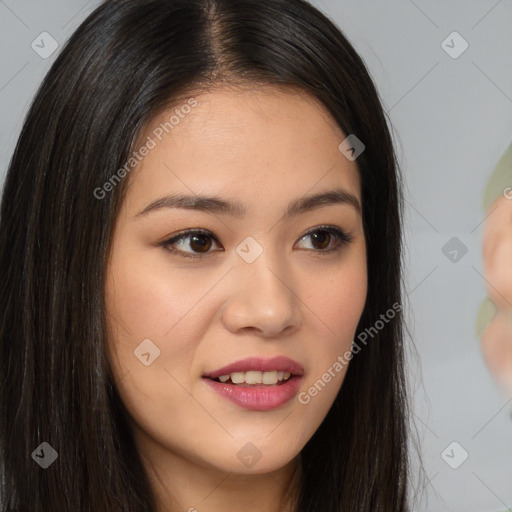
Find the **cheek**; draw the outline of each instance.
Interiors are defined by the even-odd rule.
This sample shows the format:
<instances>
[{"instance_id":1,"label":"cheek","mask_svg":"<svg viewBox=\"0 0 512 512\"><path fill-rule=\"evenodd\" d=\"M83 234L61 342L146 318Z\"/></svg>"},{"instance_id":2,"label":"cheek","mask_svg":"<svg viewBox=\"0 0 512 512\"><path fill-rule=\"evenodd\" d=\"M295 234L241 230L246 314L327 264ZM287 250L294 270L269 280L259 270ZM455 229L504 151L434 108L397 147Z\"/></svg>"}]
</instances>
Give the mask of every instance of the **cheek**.
<instances>
[{"instance_id":1,"label":"cheek","mask_svg":"<svg viewBox=\"0 0 512 512\"><path fill-rule=\"evenodd\" d=\"M136 256L129 254L120 254L111 262L106 294L106 300L110 321L119 328L118 337L120 342L139 342L146 338L161 340L171 338L174 329L185 318L198 302L204 293L204 286L200 288L195 287L187 275L179 272L171 272L164 258L143 254Z\"/></svg>"},{"instance_id":2,"label":"cheek","mask_svg":"<svg viewBox=\"0 0 512 512\"><path fill-rule=\"evenodd\" d=\"M367 278L365 269L356 269L348 275L342 275L338 278L333 278L323 291L319 290L317 297L319 308L325 318L326 323L334 332L335 338L339 335L344 339L348 337L352 337L363 310L366 298L367 290Z\"/></svg>"},{"instance_id":3,"label":"cheek","mask_svg":"<svg viewBox=\"0 0 512 512\"><path fill-rule=\"evenodd\" d=\"M310 336L311 341L309 355L309 372L303 388L306 392L298 398L303 404L311 403L305 407L311 407L316 410L312 418L323 418L332 404L341 387L352 356L351 350L357 327L364 308L367 292L367 274L365 257L361 257L335 271L331 271L328 278L317 279L315 287L312 278L308 279L307 287L314 292L308 293L306 302L311 311L312 325L315 325Z\"/></svg>"},{"instance_id":4,"label":"cheek","mask_svg":"<svg viewBox=\"0 0 512 512\"><path fill-rule=\"evenodd\" d=\"M190 375L196 349L200 341L202 326L196 315L204 289L191 288L191 281L177 271L170 275L169 266L151 257L139 253L136 258L126 251L115 254L111 262L106 290L106 306L108 311L110 356L117 388L134 424L155 439L179 439L182 426L175 426L168 411L179 412L182 419L186 417L186 433L199 440L204 433L201 429L208 419L189 397ZM143 361L145 353L149 353L147 366ZM145 350L138 350L143 345Z\"/></svg>"},{"instance_id":5,"label":"cheek","mask_svg":"<svg viewBox=\"0 0 512 512\"><path fill-rule=\"evenodd\" d=\"M138 253L137 257L126 251L114 256L111 262L106 291L106 305L108 314L110 355L118 380L129 373L131 382L137 383L137 387L154 401L164 398L162 389L167 389L167 396L177 382L188 382L195 350L201 338L200 334L201 326L199 322L191 322L195 312L194 308L204 293L204 289L195 289L189 280L177 271L170 275L169 266L152 256ZM178 387L174 391L180 395Z\"/></svg>"},{"instance_id":6,"label":"cheek","mask_svg":"<svg viewBox=\"0 0 512 512\"><path fill-rule=\"evenodd\" d=\"M307 305L310 305L312 311L321 321L319 325L323 325L321 331L324 335L324 346L331 352L349 349L365 304L367 293L367 275L366 262L363 251L357 253L348 261L343 264L337 269L331 269L321 279L317 279L313 276L308 279L307 289L313 290L308 293Z\"/></svg>"}]
</instances>

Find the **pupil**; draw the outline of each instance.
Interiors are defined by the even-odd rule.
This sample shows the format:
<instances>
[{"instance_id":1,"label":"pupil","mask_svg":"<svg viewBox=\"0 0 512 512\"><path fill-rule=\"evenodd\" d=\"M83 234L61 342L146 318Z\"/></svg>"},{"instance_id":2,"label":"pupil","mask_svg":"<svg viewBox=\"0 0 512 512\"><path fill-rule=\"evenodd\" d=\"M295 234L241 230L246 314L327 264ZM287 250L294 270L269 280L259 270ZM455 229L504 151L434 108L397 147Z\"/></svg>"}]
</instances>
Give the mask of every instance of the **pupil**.
<instances>
[{"instance_id":1,"label":"pupil","mask_svg":"<svg viewBox=\"0 0 512 512\"><path fill-rule=\"evenodd\" d=\"M211 240L208 235L193 235L191 238L191 242L190 244L192 249L195 250L198 248L198 252L207 252L208 250L211 246ZM194 246L197 245L197 247Z\"/></svg>"},{"instance_id":2,"label":"pupil","mask_svg":"<svg viewBox=\"0 0 512 512\"><path fill-rule=\"evenodd\" d=\"M313 243L319 241L321 245L320 249L324 249L329 243L330 238L330 234L326 231L319 231L313 234Z\"/></svg>"}]
</instances>

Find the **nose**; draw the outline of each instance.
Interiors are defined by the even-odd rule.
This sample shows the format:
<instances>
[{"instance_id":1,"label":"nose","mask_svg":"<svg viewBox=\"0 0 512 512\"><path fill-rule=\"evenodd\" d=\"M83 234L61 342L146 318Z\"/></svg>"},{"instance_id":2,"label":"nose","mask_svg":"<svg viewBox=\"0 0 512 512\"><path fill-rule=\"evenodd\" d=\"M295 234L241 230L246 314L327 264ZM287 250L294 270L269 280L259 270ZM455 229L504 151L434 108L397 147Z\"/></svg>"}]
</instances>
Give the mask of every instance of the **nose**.
<instances>
[{"instance_id":1,"label":"nose","mask_svg":"<svg viewBox=\"0 0 512 512\"><path fill-rule=\"evenodd\" d=\"M222 319L226 329L233 333L239 334L244 332L253 333L266 338L271 338L290 335L300 329L303 320L300 299L295 290L296 286L290 271L286 271L286 265L268 257L266 251L261 254L253 263L247 263L241 259L237 260L230 277L230 285L229 296L224 305L222 313Z\"/></svg>"}]
</instances>

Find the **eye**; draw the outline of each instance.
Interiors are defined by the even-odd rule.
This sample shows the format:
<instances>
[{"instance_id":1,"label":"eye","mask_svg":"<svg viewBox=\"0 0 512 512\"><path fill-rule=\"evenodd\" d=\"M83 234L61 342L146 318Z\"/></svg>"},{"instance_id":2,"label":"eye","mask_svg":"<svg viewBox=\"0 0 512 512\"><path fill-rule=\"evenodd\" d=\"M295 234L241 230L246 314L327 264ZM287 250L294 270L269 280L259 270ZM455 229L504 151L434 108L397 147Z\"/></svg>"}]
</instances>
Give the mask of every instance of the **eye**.
<instances>
[{"instance_id":1,"label":"eye","mask_svg":"<svg viewBox=\"0 0 512 512\"><path fill-rule=\"evenodd\" d=\"M340 250L345 245L352 241L352 236L339 228L332 226L318 226L311 230L300 238L301 241L310 237L312 246L312 250L321 254L329 253ZM331 244L334 240L334 245Z\"/></svg>"},{"instance_id":2,"label":"eye","mask_svg":"<svg viewBox=\"0 0 512 512\"><path fill-rule=\"evenodd\" d=\"M219 244L213 234L208 231L195 229L197 230L187 230L178 235L159 244L171 252L183 257L190 258L199 258L204 254L208 254L213 244ZM192 252L186 250L187 246Z\"/></svg>"},{"instance_id":3,"label":"eye","mask_svg":"<svg viewBox=\"0 0 512 512\"><path fill-rule=\"evenodd\" d=\"M189 258L199 258L215 251L209 250L215 245L220 246L220 244L214 235L210 231L199 229L187 230L177 235L158 244L167 250L182 257ZM300 238L301 241L311 238L312 248L305 248L321 255L337 251L347 244L352 241L352 236L340 229L334 226L318 226L311 230ZM217 248L216 251L222 251L222 248Z\"/></svg>"}]
</instances>

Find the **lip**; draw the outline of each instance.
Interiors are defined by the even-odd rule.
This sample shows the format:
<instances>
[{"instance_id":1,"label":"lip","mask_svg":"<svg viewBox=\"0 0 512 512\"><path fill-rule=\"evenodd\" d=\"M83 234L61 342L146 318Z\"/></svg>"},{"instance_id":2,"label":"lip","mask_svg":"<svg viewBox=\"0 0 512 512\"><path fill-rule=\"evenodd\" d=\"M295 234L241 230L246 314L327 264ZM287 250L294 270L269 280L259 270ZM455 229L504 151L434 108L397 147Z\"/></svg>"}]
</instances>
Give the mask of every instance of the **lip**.
<instances>
[{"instance_id":1,"label":"lip","mask_svg":"<svg viewBox=\"0 0 512 512\"><path fill-rule=\"evenodd\" d=\"M304 369L300 363L284 356L280 356L268 359L253 357L235 362L203 375L203 379L208 386L222 397L234 403L241 408L256 411L266 411L275 409L287 403L298 393L303 379ZM242 371L272 371L274 370L288 372L292 374L288 380L274 385L238 385L220 382L213 380L219 376Z\"/></svg>"},{"instance_id":2,"label":"lip","mask_svg":"<svg viewBox=\"0 0 512 512\"><path fill-rule=\"evenodd\" d=\"M207 385L225 399L229 400L244 409L256 411L266 411L275 409L287 403L298 393L303 377L295 375L283 383L274 385L258 385L248 386L223 383L207 378L203 379Z\"/></svg>"},{"instance_id":3,"label":"lip","mask_svg":"<svg viewBox=\"0 0 512 512\"><path fill-rule=\"evenodd\" d=\"M278 357L268 358L252 357L237 361L215 370L204 374L203 377L214 379L234 372L257 371L265 372L274 370L288 372L295 376L302 376L304 373L304 369L302 365L296 361L284 356L276 356Z\"/></svg>"}]
</instances>

